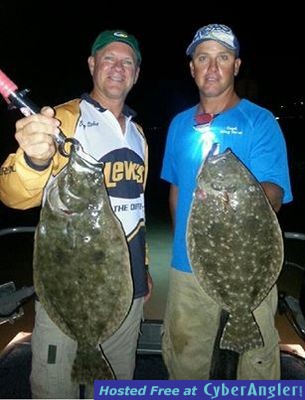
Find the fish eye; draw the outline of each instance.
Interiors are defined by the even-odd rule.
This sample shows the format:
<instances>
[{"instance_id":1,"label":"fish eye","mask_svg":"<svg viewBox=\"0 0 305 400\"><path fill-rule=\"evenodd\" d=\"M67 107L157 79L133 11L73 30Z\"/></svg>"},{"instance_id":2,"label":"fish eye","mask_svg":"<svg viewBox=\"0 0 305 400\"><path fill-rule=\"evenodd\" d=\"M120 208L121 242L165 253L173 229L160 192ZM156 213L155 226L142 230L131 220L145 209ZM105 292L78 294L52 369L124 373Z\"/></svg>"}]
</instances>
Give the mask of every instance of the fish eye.
<instances>
[{"instance_id":1,"label":"fish eye","mask_svg":"<svg viewBox=\"0 0 305 400\"><path fill-rule=\"evenodd\" d=\"M217 182L212 182L211 185L212 189L215 189L213 190L219 191L223 190L223 185L221 183Z\"/></svg>"}]
</instances>

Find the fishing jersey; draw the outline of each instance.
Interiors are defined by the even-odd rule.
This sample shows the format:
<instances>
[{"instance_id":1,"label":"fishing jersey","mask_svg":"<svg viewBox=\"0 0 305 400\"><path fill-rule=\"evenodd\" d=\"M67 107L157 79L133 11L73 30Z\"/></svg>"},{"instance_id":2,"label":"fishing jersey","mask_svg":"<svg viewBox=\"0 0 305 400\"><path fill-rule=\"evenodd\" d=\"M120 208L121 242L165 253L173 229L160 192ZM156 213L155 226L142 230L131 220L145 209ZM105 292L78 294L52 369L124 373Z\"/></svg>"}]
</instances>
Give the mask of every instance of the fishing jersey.
<instances>
[{"instance_id":1,"label":"fishing jersey","mask_svg":"<svg viewBox=\"0 0 305 400\"><path fill-rule=\"evenodd\" d=\"M198 109L197 105L177 115L172 121L169 128L166 144L161 175L163 179L178 187L172 262L172 267L185 272L192 272L187 254L186 239L187 221L196 184L196 178L201 165L213 143L219 143L219 152L224 152L228 147L240 159L256 178L260 182L269 182L277 185L284 190L283 204L292 200L285 140L278 124L271 112L247 100L243 99L234 107L219 114L210 122L200 125L196 125L195 116Z\"/></svg>"},{"instance_id":2,"label":"fishing jersey","mask_svg":"<svg viewBox=\"0 0 305 400\"><path fill-rule=\"evenodd\" d=\"M87 94L80 99L73 100L56 108L56 117L62 122L61 129L69 137L74 136L81 144L85 152L104 164L104 179L112 209L120 221L127 239L130 255L134 288L134 298L141 297L148 293L147 276L145 266L145 223L144 192L147 175L147 162L148 154L147 145L144 135L138 126L132 121L133 111L126 106L123 110L125 118L125 131L123 135L119 122L109 110L104 109ZM48 191L48 185L67 163L68 159L62 156L57 152L48 168L42 171L33 168L26 161L22 150L18 149L16 154L11 154L2 166L0 178L0 198L7 205L14 208L25 209L41 204L43 192Z\"/></svg>"}]
</instances>

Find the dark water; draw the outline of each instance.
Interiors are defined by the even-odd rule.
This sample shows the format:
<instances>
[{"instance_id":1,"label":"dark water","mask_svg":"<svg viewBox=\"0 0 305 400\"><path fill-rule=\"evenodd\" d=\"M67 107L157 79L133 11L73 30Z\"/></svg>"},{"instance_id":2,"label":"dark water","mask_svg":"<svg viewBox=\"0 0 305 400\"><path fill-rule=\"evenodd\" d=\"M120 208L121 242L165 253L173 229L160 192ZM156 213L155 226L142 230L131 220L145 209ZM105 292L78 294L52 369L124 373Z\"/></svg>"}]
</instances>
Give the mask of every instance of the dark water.
<instances>
[{"instance_id":1,"label":"dark water","mask_svg":"<svg viewBox=\"0 0 305 400\"><path fill-rule=\"evenodd\" d=\"M305 119L300 117L298 118L283 118L279 120L281 126L286 140L289 164L291 183L293 195L293 201L290 203L282 206L279 215L279 219L283 230L288 231L305 232L305 123Z\"/></svg>"}]
</instances>

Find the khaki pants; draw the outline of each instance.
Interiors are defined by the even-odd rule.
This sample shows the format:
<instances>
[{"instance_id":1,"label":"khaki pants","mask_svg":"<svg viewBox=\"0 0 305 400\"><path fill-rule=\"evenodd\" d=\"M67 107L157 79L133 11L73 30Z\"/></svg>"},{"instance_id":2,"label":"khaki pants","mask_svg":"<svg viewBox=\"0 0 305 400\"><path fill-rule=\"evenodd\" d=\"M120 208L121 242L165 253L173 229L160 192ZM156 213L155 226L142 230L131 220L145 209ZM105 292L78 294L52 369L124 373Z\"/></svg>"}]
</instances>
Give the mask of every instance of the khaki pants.
<instances>
[{"instance_id":1,"label":"khaki pants","mask_svg":"<svg viewBox=\"0 0 305 400\"><path fill-rule=\"evenodd\" d=\"M65 398L74 399L79 398L79 385L71 380L71 371L77 348L77 343L61 331L48 316L40 302L36 302L35 307L36 313L35 320L35 324L32 336L32 367L30 380L31 382L32 398L48 399ZM117 379L132 379L135 367L135 360L137 343L143 312L144 298L135 299L127 317L121 326L114 335L101 344L104 352L114 371ZM86 386L85 391L85 398L94 398L93 385L93 381L91 387ZM50 348L53 353L50 358Z\"/></svg>"},{"instance_id":2,"label":"khaki pants","mask_svg":"<svg viewBox=\"0 0 305 400\"><path fill-rule=\"evenodd\" d=\"M218 329L221 309L200 287L194 275L171 268L168 299L164 323L164 331L162 347L163 357L171 379L178 380L208 380L214 344ZM280 366L279 337L274 324L274 317L277 306L277 290L275 286L266 298L254 312L255 318L260 328L264 343L264 347L248 351L239 356L237 379L244 380L280 380Z\"/></svg>"}]
</instances>

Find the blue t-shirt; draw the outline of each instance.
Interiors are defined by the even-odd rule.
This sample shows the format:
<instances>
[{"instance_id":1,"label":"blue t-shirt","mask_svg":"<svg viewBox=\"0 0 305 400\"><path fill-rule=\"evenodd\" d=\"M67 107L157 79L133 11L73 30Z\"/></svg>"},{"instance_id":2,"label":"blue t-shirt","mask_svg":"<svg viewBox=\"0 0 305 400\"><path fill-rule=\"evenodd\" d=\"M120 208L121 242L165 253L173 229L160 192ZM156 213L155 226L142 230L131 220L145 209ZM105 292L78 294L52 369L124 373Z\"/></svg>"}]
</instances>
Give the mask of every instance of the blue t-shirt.
<instances>
[{"instance_id":1,"label":"blue t-shirt","mask_svg":"<svg viewBox=\"0 0 305 400\"><path fill-rule=\"evenodd\" d=\"M247 166L259 182L270 182L279 186L284 190L283 204L292 200L285 140L279 125L271 112L247 100L243 99L234 107L216 116L208 126L204 127L202 131L194 128L197 105L179 114L172 120L168 133L161 176L165 180L177 186L179 190L177 202L172 264L174 268L187 272L192 272L187 255L186 242L186 232L188 216L196 183L196 178L200 167L212 143L219 143L219 152L224 152L228 147Z\"/></svg>"}]
</instances>

